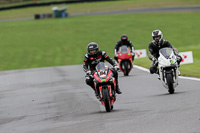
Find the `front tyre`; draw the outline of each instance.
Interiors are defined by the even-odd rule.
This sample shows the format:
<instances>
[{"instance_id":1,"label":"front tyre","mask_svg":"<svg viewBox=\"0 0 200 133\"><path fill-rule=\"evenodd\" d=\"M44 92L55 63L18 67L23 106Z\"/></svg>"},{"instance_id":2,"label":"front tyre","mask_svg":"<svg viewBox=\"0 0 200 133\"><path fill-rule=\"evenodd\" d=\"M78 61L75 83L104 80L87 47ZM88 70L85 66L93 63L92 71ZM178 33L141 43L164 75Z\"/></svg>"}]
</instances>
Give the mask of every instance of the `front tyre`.
<instances>
[{"instance_id":1,"label":"front tyre","mask_svg":"<svg viewBox=\"0 0 200 133\"><path fill-rule=\"evenodd\" d=\"M168 92L171 94L175 93L174 92L173 79L173 77L171 73L167 73L169 74L166 74L167 83L168 87Z\"/></svg>"},{"instance_id":2,"label":"front tyre","mask_svg":"<svg viewBox=\"0 0 200 133\"><path fill-rule=\"evenodd\" d=\"M129 70L128 65L129 65L128 61L124 61L124 76L128 76L129 74Z\"/></svg>"},{"instance_id":3,"label":"front tyre","mask_svg":"<svg viewBox=\"0 0 200 133\"><path fill-rule=\"evenodd\" d=\"M105 107L106 111L109 112L111 111L110 100L109 94L108 93L108 89L107 88L105 89L104 87L103 91L103 95Z\"/></svg>"}]
</instances>

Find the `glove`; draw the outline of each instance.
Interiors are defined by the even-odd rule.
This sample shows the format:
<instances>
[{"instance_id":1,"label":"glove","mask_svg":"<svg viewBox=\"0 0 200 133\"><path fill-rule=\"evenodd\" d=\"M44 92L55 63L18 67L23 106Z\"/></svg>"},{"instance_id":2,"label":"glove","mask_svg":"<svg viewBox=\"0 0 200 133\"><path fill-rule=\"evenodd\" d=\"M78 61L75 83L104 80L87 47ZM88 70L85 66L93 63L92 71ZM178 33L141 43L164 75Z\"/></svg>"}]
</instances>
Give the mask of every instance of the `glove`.
<instances>
[{"instance_id":1,"label":"glove","mask_svg":"<svg viewBox=\"0 0 200 133\"><path fill-rule=\"evenodd\" d=\"M118 65L117 64L113 64L115 65L113 66L116 71L119 69Z\"/></svg>"},{"instance_id":2,"label":"glove","mask_svg":"<svg viewBox=\"0 0 200 133\"><path fill-rule=\"evenodd\" d=\"M91 75L91 71L89 70L85 73L87 73L87 75Z\"/></svg>"},{"instance_id":3,"label":"glove","mask_svg":"<svg viewBox=\"0 0 200 133\"><path fill-rule=\"evenodd\" d=\"M181 56L175 56L177 57L177 61L180 62L181 62L182 58Z\"/></svg>"},{"instance_id":4,"label":"glove","mask_svg":"<svg viewBox=\"0 0 200 133\"><path fill-rule=\"evenodd\" d=\"M132 52L132 56L135 56L135 52Z\"/></svg>"},{"instance_id":5,"label":"glove","mask_svg":"<svg viewBox=\"0 0 200 133\"><path fill-rule=\"evenodd\" d=\"M115 54L115 57L118 57L118 54Z\"/></svg>"},{"instance_id":6,"label":"glove","mask_svg":"<svg viewBox=\"0 0 200 133\"><path fill-rule=\"evenodd\" d=\"M155 58L152 59L152 60L155 66L156 65L158 64L158 60Z\"/></svg>"}]
</instances>

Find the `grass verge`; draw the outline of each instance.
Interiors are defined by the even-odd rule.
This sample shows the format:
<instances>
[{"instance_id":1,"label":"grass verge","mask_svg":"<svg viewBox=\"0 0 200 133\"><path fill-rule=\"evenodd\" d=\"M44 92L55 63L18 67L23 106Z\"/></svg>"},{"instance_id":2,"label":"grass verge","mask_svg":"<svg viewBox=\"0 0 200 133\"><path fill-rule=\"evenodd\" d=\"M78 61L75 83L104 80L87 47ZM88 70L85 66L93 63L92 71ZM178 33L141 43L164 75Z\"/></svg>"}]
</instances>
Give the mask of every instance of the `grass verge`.
<instances>
[{"instance_id":1,"label":"grass verge","mask_svg":"<svg viewBox=\"0 0 200 133\"><path fill-rule=\"evenodd\" d=\"M105 50L112 58L114 56L113 51L116 42L119 40L122 33L126 33L134 45L136 49L141 49L148 48L148 44L152 40L151 33L154 29L159 29L163 31L164 39L168 40L176 47L181 51L193 51L194 60L193 64L182 65L180 69L182 74L186 76L193 76L200 77L200 54L199 56L200 46L199 34L200 28L200 20L199 18L200 12L181 12L179 13L152 13L130 14L101 15L97 16L90 16L74 17L63 19L53 19L26 21L1 23L0 28L1 29L0 36L1 43L0 44L0 70L8 70L41 67L67 65L82 64L85 53L87 52L86 47L89 42L94 41L98 43L101 50ZM134 63L148 68L151 62L146 58L141 59L136 59Z\"/></svg>"}]
</instances>

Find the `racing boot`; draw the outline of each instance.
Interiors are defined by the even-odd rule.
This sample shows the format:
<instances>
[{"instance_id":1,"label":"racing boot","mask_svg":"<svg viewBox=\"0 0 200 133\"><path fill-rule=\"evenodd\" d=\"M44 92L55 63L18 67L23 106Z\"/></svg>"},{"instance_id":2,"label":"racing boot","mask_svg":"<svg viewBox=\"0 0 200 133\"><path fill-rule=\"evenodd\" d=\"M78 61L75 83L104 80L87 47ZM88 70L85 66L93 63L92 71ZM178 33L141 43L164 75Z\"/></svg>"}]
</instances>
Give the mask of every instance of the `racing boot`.
<instances>
[{"instance_id":1,"label":"racing boot","mask_svg":"<svg viewBox=\"0 0 200 133\"><path fill-rule=\"evenodd\" d=\"M157 68L156 74L158 74L158 79L160 80L159 68L158 70Z\"/></svg>"},{"instance_id":2,"label":"racing boot","mask_svg":"<svg viewBox=\"0 0 200 133\"><path fill-rule=\"evenodd\" d=\"M117 94L121 94L122 93L119 88L118 81L118 74L116 70L112 70L112 71L114 75L115 80L116 78L116 92Z\"/></svg>"},{"instance_id":3,"label":"racing boot","mask_svg":"<svg viewBox=\"0 0 200 133\"><path fill-rule=\"evenodd\" d=\"M97 99L101 99L100 98L97 92L95 90L95 95Z\"/></svg>"},{"instance_id":4,"label":"racing boot","mask_svg":"<svg viewBox=\"0 0 200 133\"><path fill-rule=\"evenodd\" d=\"M181 76L181 73L179 69L178 72L178 76ZM178 64L178 69L180 67L180 63L181 61L179 61ZM182 58L180 59L182 60Z\"/></svg>"},{"instance_id":5,"label":"racing boot","mask_svg":"<svg viewBox=\"0 0 200 133\"><path fill-rule=\"evenodd\" d=\"M179 70L178 72L178 76L181 76L181 72Z\"/></svg>"},{"instance_id":6,"label":"racing boot","mask_svg":"<svg viewBox=\"0 0 200 133\"><path fill-rule=\"evenodd\" d=\"M96 98L99 99L100 98L98 93L93 86L92 88L94 91Z\"/></svg>"},{"instance_id":7,"label":"racing boot","mask_svg":"<svg viewBox=\"0 0 200 133\"><path fill-rule=\"evenodd\" d=\"M117 94L121 94L122 93L119 88L119 85L117 83L116 88L116 92Z\"/></svg>"},{"instance_id":8,"label":"racing boot","mask_svg":"<svg viewBox=\"0 0 200 133\"><path fill-rule=\"evenodd\" d=\"M96 98L99 99L99 95L95 88L94 84L90 84L91 87L94 91Z\"/></svg>"},{"instance_id":9,"label":"racing boot","mask_svg":"<svg viewBox=\"0 0 200 133\"><path fill-rule=\"evenodd\" d=\"M96 98L99 99L100 98L98 92L94 89L93 88Z\"/></svg>"},{"instance_id":10,"label":"racing boot","mask_svg":"<svg viewBox=\"0 0 200 133\"><path fill-rule=\"evenodd\" d=\"M160 80L160 75L158 74L157 78Z\"/></svg>"}]
</instances>

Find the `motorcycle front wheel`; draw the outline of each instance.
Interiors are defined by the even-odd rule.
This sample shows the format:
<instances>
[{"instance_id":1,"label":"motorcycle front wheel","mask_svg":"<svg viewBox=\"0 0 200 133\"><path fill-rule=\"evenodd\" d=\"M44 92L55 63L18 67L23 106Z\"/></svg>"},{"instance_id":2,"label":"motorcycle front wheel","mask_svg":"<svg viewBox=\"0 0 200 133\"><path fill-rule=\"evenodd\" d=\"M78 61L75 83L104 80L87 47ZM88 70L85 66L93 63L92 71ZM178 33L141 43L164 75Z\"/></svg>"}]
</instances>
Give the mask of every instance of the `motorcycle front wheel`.
<instances>
[{"instance_id":1,"label":"motorcycle front wheel","mask_svg":"<svg viewBox=\"0 0 200 133\"><path fill-rule=\"evenodd\" d=\"M129 74L129 67L128 69L129 62L128 61L124 61L124 76L128 76Z\"/></svg>"},{"instance_id":2,"label":"motorcycle front wheel","mask_svg":"<svg viewBox=\"0 0 200 133\"><path fill-rule=\"evenodd\" d=\"M108 89L103 89L103 95L105 107L106 111L109 112L111 111L110 101L109 92L108 94Z\"/></svg>"},{"instance_id":3,"label":"motorcycle front wheel","mask_svg":"<svg viewBox=\"0 0 200 133\"><path fill-rule=\"evenodd\" d=\"M175 90L174 91L173 81L173 77L171 73L170 74L166 74L167 83L168 87L168 92L171 94L173 94Z\"/></svg>"}]
</instances>

